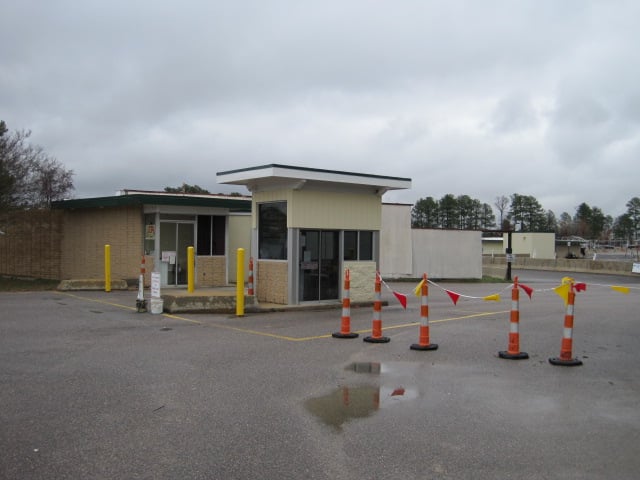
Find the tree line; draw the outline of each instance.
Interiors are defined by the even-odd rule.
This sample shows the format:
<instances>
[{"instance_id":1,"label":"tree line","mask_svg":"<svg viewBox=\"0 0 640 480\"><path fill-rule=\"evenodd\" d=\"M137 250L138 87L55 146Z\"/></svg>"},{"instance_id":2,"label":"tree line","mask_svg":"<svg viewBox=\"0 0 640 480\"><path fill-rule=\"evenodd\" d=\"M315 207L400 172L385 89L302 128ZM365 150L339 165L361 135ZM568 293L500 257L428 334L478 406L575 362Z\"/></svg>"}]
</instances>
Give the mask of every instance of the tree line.
<instances>
[{"instance_id":1,"label":"tree line","mask_svg":"<svg viewBox=\"0 0 640 480\"><path fill-rule=\"evenodd\" d=\"M627 212L615 219L597 207L582 203L577 207L574 216L564 211L558 219L552 210L544 210L535 197L514 193L510 197L502 196L495 197L494 205L499 215L497 219L491 206L467 195L446 194L440 200L429 197L419 199L412 208L411 219L413 228L428 228L538 232L553 232L560 236L576 235L586 239L607 242L614 238L630 243L637 243L640 226L640 198L634 196L626 204ZM9 132L5 122L0 120L0 210L4 211L14 208L38 208L49 207L53 201L65 199L73 189L73 170L67 170L58 160L46 154L42 147L29 143L30 131ZM178 187L165 187L165 192L201 194L210 192L201 187L184 183Z\"/></svg>"},{"instance_id":2,"label":"tree line","mask_svg":"<svg viewBox=\"0 0 640 480\"><path fill-rule=\"evenodd\" d=\"M429 197L419 199L411 209L412 228L427 228L537 232L551 232L562 237L575 235L587 239L607 243L615 238L630 243L637 243L637 236L640 229L640 198L634 197L626 203L627 212L616 218L605 214L599 207L581 203L573 215L563 212L558 219L552 210L545 210L534 196L515 193L509 196L497 196L493 204L498 214L497 218L491 206L467 195L456 196L447 193L440 199Z\"/></svg>"}]
</instances>

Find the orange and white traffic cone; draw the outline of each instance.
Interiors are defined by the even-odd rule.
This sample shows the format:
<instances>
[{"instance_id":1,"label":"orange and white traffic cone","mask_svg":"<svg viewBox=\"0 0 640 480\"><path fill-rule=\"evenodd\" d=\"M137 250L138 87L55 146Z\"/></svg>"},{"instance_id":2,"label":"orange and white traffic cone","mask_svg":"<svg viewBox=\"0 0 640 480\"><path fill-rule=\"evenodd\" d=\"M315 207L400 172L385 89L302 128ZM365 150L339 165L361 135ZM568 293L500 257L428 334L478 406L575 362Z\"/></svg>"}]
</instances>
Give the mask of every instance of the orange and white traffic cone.
<instances>
[{"instance_id":1,"label":"orange and white traffic cone","mask_svg":"<svg viewBox=\"0 0 640 480\"><path fill-rule=\"evenodd\" d=\"M410 350L436 350L439 345L430 343L429 326L428 290L427 275L423 273L423 279L421 289L421 307L420 312L421 320L419 334L419 343L410 345Z\"/></svg>"},{"instance_id":2,"label":"orange and white traffic cone","mask_svg":"<svg viewBox=\"0 0 640 480\"><path fill-rule=\"evenodd\" d=\"M386 343L390 341L389 337L382 336L382 324L381 313L382 309L381 290L381 279L378 271L376 272L375 289L373 312L372 331L372 335L364 338L363 341L371 343Z\"/></svg>"},{"instance_id":3,"label":"orange and white traffic cone","mask_svg":"<svg viewBox=\"0 0 640 480\"><path fill-rule=\"evenodd\" d=\"M572 356L572 343L574 318L575 288L573 282L571 282L569 290L565 316L564 319L564 325L560 356L549 358L549 362L553 365L562 366L579 366L583 364L582 361Z\"/></svg>"},{"instance_id":4,"label":"orange and white traffic cone","mask_svg":"<svg viewBox=\"0 0 640 480\"><path fill-rule=\"evenodd\" d=\"M518 277L515 277L512 292L512 303L510 315L510 328L509 335L508 350L499 352L499 358L516 360L523 359L528 359L529 355L525 352L520 352L519 347L519 294Z\"/></svg>"},{"instance_id":5,"label":"orange and white traffic cone","mask_svg":"<svg viewBox=\"0 0 640 480\"><path fill-rule=\"evenodd\" d=\"M358 334L350 331L350 276L349 269L345 269L344 287L343 292L342 307L341 328L340 332L336 332L332 334L332 337L337 338L354 338L358 337Z\"/></svg>"}]
</instances>

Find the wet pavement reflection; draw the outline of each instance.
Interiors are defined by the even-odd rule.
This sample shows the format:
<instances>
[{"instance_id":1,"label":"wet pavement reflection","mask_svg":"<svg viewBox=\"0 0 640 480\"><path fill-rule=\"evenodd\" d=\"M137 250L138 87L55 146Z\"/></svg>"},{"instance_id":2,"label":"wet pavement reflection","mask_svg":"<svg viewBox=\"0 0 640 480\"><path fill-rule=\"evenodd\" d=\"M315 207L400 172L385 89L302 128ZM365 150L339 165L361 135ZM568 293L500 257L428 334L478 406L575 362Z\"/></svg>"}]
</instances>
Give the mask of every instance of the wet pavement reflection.
<instances>
[{"instance_id":1,"label":"wet pavement reflection","mask_svg":"<svg viewBox=\"0 0 640 480\"><path fill-rule=\"evenodd\" d=\"M305 403L305 408L324 423L340 431L344 423L352 419L368 417L379 408L379 396L380 392L378 387L369 385L364 386L350 387L345 386L337 389L324 396L309 399Z\"/></svg>"},{"instance_id":2,"label":"wet pavement reflection","mask_svg":"<svg viewBox=\"0 0 640 480\"><path fill-rule=\"evenodd\" d=\"M344 385L324 395L305 400L305 408L323 423L341 432L344 424L351 420L368 418L380 409L413 399L418 398L418 391L411 383L410 373L416 369L418 364L400 363L384 364L376 362L355 362L345 366L345 371L360 374L367 374L371 375L371 381L364 384L354 381L354 385Z\"/></svg>"}]
</instances>

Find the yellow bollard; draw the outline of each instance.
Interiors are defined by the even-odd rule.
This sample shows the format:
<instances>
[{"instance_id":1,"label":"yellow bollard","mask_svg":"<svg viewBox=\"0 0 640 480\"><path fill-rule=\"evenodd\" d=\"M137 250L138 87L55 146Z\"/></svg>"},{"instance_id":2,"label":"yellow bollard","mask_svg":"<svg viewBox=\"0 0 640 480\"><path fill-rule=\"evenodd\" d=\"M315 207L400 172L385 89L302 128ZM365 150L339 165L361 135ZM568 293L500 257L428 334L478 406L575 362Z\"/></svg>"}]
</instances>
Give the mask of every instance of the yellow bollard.
<instances>
[{"instance_id":1,"label":"yellow bollard","mask_svg":"<svg viewBox=\"0 0 640 480\"><path fill-rule=\"evenodd\" d=\"M195 261L194 248L195 247L191 246L187 248L187 253L188 261L187 265L188 273L187 271L188 281L188 293L194 293L195 275Z\"/></svg>"},{"instance_id":2,"label":"yellow bollard","mask_svg":"<svg viewBox=\"0 0 640 480\"><path fill-rule=\"evenodd\" d=\"M111 292L111 248L109 244L104 245L104 262L105 284L105 292Z\"/></svg>"},{"instance_id":3,"label":"yellow bollard","mask_svg":"<svg viewBox=\"0 0 640 480\"><path fill-rule=\"evenodd\" d=\"M237 260L236 301L236 316L244 316L244 248L237 248Z\"/></svg>"}]
</instances>

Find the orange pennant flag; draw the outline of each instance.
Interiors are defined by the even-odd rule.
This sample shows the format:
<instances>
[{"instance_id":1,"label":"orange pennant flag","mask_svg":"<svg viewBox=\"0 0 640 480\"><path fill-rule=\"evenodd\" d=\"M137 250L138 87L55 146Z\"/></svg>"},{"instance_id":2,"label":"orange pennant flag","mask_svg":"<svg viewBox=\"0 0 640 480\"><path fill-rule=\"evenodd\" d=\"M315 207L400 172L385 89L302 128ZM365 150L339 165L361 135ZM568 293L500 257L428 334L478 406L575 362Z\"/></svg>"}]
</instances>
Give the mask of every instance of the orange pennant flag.
<instances>
[{"instance_id":1,"label":"orange pennant flag","mask_svg":"<svg viewBox=\"0 0 640 480\"><path fill-rule=\"evenodd\" d=\"M457 302L460 297L460 294L447 290L445 290L455 305L457 305Z\"/></svg>"},{"instance_id":2,"label":"orange pennant flag","mask_svg":"<svg viewBox=\"0 0 640 480\"><path fill-rule=\"evenodd\" d=\"M523 289L530 299L532 298L533 289L530 287L526 285L522 284L519 283L518 286Z\"/></svg>"},{"instance_id":3,"label":"orange pennant flag","mask_svg":"<svg viewBox=\"0 0 640 480\"><path fill-rule=\"evenodd\" d=\"M587 288L587 284L585 283L575 283L574 285L576 292L586 291Z\"/></svg>"},{"instance_id":4,"label":"orange pennant flag","mask_svg":"<svg viewBox=\"0 0 640 480\"><path fill-rule=\"evenodd\" d=\"M403 294L393 291L393 293L398 300L401 304L406 311L407 303L407 296L404 294Z\"/></svg>"}]
</instances>

